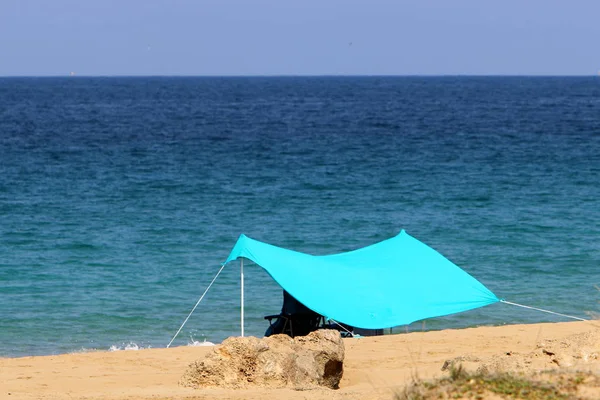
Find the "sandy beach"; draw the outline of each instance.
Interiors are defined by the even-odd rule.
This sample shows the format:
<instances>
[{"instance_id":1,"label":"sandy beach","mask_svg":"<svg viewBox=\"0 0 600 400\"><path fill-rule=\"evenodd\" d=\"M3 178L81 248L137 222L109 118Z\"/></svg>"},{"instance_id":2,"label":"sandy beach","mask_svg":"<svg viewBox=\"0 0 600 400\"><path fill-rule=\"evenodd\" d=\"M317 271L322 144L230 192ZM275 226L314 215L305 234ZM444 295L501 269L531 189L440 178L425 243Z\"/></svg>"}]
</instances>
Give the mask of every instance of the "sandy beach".
<instances>
[{"instance_id":1,"label":"sandy beach","mask_svg":"<svg viewBox=\"0 0 600 400\"><path fill-rule=\"evenodd\" d=\"M550 323L408 333L356 339L345 339L346 355L344 363L344 373L339 390L322 389L305 391L286 389L269 390L259 388L244 390L221 389L217 388L197 390L179 386L178 382L189 364L210 352L213 347L180 347L168 349L149 349L134 351L96 352L47 356L0 359L0 399L207 399L211 398L242 399L286 398L295 399L390 399L414 378L429 379L448 375L442 368L446 361L458 358L467 364L490 360L509 359L518 361L513 364L531 372L544 369L573 369L589 371L600 374L600 343L598 339L600 321L584 322ZM545 350L544 345L553 345L571 353L561 356Z\"/></svg>"}]
</instances>

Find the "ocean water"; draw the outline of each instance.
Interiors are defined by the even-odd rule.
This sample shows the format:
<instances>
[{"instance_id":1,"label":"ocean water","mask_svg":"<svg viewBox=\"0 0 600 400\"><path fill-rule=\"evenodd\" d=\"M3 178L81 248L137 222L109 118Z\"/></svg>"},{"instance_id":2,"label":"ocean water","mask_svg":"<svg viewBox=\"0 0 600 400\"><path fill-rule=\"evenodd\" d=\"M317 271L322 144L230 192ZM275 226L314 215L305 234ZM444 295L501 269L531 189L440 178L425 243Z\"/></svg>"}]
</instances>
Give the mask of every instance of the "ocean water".
<instances>
[{"instance_id":1,"label":"ocean water","mask_svg":"<svg viewBox=\"0 0 600 400\"><path fill-rule=\"evenodd\" d=\"M284 247L315 254L330 254L358 248L396 235L401 229L429 244L507 300L583 317L600 309L600 195L600 78L472 77L354 77L158 78L0 78L0 356L6 357L127 348L165 347L224 261L240 233ZM218 341L239 333L239 264L226 268L172 345ZM412 330L566 320L555 316L500 303L472 311L392 329L394 334ZM280 311L281 290L259 266L246 264L246 334L262 335L268 325L262 316ZM333 282L318 282L314 290L342 290Z\"/></svg>"}]
</instances>

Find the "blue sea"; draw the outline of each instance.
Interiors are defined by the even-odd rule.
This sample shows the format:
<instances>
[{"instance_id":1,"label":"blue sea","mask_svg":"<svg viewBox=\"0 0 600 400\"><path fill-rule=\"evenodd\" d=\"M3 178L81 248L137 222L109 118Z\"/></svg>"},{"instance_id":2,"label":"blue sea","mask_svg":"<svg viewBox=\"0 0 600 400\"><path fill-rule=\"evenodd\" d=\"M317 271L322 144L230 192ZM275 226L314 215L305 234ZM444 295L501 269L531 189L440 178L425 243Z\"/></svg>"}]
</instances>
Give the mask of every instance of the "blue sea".
<instances>
[{"instance_id":1,"label":"blue sea","mask_svg":"<svg viewBox=\"0 0 600 400\"><path fill-rule=\"evenodd\" d=\"M129 348L165 347L213 278L241 233L279 246L314 254L329 254L355 249L397 235L402 229L445 255L505 300L582 317L600 310L600 163L600 77L195 77L77 78L0 78L0 356L9 357ZM206 341L217 343L239 333L240 291L238 263L228 264L172 345L179 346ZM562 317L497 303L482 309L394 328L392 332L566 320ZM268 325L262 316L280 311L282 290L258 265L245 264L246 334L262 336ZM366 293L347 293L335 283L315 280L315 290L339 290L342 296L362 296Z\"/></svg>"}]
</instances>

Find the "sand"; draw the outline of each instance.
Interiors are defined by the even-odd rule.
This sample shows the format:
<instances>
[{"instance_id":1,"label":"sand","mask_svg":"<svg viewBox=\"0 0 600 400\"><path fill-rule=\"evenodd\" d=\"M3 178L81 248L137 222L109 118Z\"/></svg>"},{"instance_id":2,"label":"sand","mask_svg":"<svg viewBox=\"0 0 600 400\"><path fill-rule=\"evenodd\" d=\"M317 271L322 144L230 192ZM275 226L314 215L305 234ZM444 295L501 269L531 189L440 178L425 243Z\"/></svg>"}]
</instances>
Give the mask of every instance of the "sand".
<instances>
[{"instance_id":1,"label":"sand","mask_svg":"<svg viewBox=\"0 0 600 400\"><path fill-rule=\"evenodd\" d=\"M190 363L205 356L211 347L179 347L167 349L148 349L133 351L96 352L47 356L0 359L0 399L209 399L213 398L232 399L260 399L275 398L300 399L390 399L414 378L427 379L445 376L449 372L441 371L445 361L460 358L472 363L500 358L537 357L537 362L515 362L513 368L538 369L555 368L584 369L600 375L600 342L584 342L584 338L599 338L600 321L517 325L422 332L355 339L345 339L346 353L344 376L338 390L322 389L306 391L296 391L289 389L268 390L259 388L244 390L218 389L191 389L178 386L178 381ZM569 355L554 361L549 353L563 348L569 351Z\"/></svg>"}]
</instances>

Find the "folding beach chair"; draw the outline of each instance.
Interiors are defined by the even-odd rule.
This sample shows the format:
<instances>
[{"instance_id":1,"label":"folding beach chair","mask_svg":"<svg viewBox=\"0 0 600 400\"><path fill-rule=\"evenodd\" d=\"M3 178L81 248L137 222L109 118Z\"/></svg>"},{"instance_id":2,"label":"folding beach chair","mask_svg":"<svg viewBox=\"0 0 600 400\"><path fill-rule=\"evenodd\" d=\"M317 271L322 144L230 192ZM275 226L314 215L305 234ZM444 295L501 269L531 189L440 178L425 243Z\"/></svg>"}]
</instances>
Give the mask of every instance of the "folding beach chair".
<instances>
[{"instance_id":1,"label":"folding beach chair","mask_svg":"<svg viewBox=\"0 0 600 400\"><path fill-rule=\"evenodd\" d=\"M324 323L324 317L321 315L309 309L284 290L283 293L283 306L280 314L265 316L264 318L269 321L270 326L265 333L265 337L281 333L289 335L290 337L303 336L322 327Z\"/></svg>"}]
</instances>

